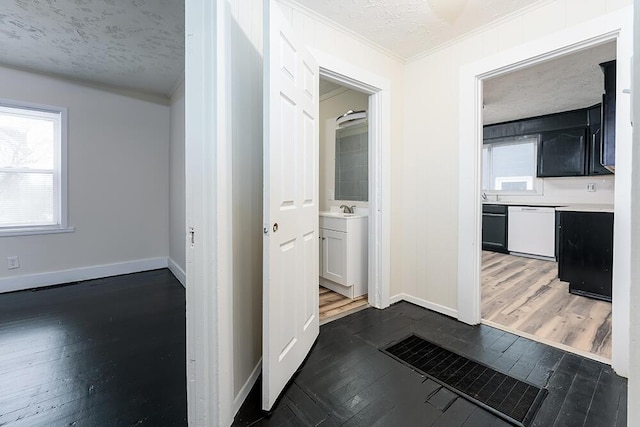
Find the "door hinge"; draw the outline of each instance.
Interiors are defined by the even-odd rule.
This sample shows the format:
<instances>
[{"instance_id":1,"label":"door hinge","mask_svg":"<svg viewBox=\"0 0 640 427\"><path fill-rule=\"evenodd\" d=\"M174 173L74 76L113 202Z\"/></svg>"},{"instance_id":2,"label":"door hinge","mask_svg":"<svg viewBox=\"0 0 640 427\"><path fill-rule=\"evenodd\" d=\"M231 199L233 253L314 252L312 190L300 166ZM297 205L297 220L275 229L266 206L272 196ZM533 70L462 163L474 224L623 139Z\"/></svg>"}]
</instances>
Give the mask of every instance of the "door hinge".
<instances>
[{"instance_id":1,"label":"door hinge","mask_svg":"<svg viewBox=\"0 0 640 427\"><path fill-rule=\"evenodd\" d=\"M194 227L189 227L189 233L188 231L189 237L189 241L191 246L193 247L195 243L195 232Z\"/></svg>"}]
</instances>

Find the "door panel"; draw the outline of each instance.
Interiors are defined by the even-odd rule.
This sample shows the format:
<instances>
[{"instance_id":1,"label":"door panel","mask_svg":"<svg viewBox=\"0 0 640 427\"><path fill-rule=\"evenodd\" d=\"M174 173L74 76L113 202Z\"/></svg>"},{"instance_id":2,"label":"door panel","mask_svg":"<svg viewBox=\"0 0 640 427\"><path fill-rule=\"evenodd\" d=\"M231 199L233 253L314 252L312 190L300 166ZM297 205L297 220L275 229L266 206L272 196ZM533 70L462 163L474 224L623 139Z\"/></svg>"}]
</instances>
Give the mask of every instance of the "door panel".
<instances>
[{"instance_id":1,"label":"door panel","mask_svg":"<svg viewBox=\"0 0 640 427\"><path fill-rule=\"evenodd\" d=\"M293 33L274 0L265 0L264 45L264 220L265 225L264 246L263 339L263 409L268 411L308 353L319 332L318 299L319 254L318 247L318 66Z\"/></svg>"}]
</instances>

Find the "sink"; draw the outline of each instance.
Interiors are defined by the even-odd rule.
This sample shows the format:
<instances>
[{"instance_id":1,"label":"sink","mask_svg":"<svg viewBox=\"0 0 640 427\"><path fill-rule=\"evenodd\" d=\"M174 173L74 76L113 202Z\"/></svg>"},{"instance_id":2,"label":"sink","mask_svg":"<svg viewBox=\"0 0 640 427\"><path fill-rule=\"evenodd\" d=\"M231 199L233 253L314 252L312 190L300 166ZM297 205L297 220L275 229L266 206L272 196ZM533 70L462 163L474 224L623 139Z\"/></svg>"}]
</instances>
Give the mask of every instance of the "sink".
<instances>
[{"instance_id":1,"label":"sink","mask_svg":"<svg viewBox=\"0 0 640 427\"><path fill-rule=\"evenodd\" d=\"M319 216L338 218L356 218L365 217L366 215L355 214L353 213L333 212L329 211L325 211L323 212L319 212Z\"/></svg>"}]
</instances>

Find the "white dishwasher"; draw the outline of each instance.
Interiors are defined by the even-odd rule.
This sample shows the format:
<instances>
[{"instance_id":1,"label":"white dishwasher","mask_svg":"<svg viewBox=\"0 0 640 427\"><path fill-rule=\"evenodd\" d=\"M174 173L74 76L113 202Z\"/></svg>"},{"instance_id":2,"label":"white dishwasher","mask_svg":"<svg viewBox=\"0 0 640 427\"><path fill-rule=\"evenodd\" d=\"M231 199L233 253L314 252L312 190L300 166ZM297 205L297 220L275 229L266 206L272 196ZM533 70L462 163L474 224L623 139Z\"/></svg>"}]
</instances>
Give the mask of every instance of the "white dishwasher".
<instances>
[{"instance_id":1,"label":"white dishwasher","mask_svg":"<svg viewBox=\"0 0 640 427\"><path fill-rule=\"evenodd\" d=\"M555 259L555 208L545 207L511 206L508 209L508 248L509 252Z\"/></svg>"}]
</instances>

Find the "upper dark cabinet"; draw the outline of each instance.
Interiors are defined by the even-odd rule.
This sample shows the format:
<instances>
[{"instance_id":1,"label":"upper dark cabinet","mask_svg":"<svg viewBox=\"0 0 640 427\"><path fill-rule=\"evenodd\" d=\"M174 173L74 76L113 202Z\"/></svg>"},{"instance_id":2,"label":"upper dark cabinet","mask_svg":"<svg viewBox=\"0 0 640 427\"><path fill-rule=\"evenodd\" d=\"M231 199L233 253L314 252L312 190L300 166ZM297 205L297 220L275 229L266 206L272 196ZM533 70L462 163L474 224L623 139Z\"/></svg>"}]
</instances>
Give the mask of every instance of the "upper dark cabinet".
<instances>
[{"instance_id":1,"label":"upper dark cabinet","mask_svg":"<svg viewBox=\"0 0 640 427\"><path fill-rule=\"evenodd\" d=\"M604 175L608 175L612 173L602 165L601 161L602 149L602 140L601 117L602 113L601 108L601 103L587 109L589 124L589 137L587 143L589 144L588 157L587 174L591 176Z\"/></svg>"},{"instance_id":2,"label":"upper dark cabinet","mask_svg":"<svg viewBox=\"0 0 640 427\"><path fill-rule=\"evenodd\" d=\"M615 136L616 96L616 61L611 61L600 64L604 77L604 88L605 92L603 96L602 109L602 129L601 136L602 140L601 155L600 161L603 166L612 171L615 169Z\"/></svg>"},{"instance_id":3,"label":"upper dark cabinet","mask_svg":"<svg viewBox=\"0 0 640 427\"><path fill-rule=\"evenodd\" d=\"M586 173L586 165L585 165L587 145L585 140L586 132L586 128L582 127L580 128L552 131L540 133L540 140L538 150L538 168L537 173L538 177L584 176Z\"/></svg>"}]
</instances>

